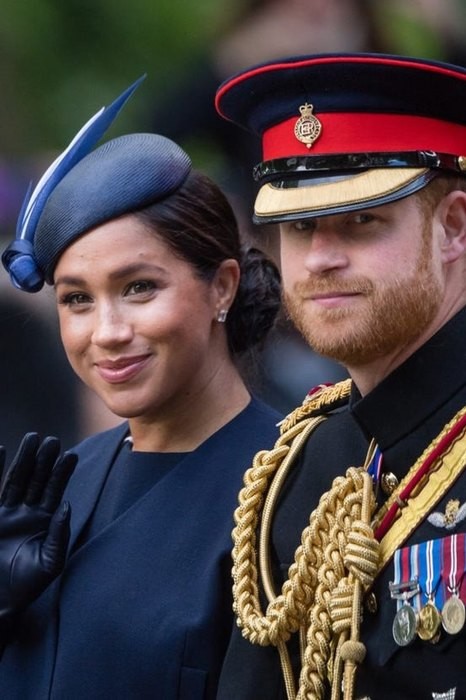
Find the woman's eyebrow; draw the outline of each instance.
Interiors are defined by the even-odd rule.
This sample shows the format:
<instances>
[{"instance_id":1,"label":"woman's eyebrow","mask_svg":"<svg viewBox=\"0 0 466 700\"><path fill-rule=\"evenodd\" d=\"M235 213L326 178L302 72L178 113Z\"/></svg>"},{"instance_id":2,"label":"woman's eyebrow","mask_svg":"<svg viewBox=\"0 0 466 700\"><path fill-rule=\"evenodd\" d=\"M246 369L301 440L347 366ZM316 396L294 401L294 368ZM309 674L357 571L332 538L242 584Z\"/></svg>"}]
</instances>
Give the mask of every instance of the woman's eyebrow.
<instances>
[{"instance_id":1,"label":"woman's eyebrow","mask_svg":"<svg viewBox=\"0 0 466 700\"><path fill-rule=\"evenodd\" d=\"M151 263L142 260L141 262L130 263L119 268L113 271L109 274L109 279L116 280L135 274L147 272L162 274L167 274L167 269ZM57 286L60 284L73 285L78 285L83 284L87 281L81 276L72 274L68 275L64 274L56 278L54 285Z\"/></svg>"}]
</instances>

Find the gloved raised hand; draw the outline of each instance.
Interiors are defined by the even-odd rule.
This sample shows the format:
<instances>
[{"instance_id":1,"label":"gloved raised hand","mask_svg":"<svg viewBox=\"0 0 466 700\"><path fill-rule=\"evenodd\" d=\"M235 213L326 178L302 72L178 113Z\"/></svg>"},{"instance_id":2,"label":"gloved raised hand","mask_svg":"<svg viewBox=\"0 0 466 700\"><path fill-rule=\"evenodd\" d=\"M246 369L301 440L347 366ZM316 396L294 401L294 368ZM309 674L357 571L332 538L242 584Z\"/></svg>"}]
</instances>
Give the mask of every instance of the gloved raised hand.
<instances>
[{"instance_id":1,"label":"gloved raised hand","mask_svg":"<svg viewBox=\"0 0 466 700\"><path fill-rule=\"evenodd\" d=\"M69 525L71 510L68 502L61 503L64 490L77 462L77 456L71 453L60 454L60 441L54 437L47 437L41 442L37 433L29 433L24 437L8 471L4 475L5 449L0 447L0 473L2 477L0 489L0 640L10 628L15 614L31 604L61 572L65 563L70 531Z\"/></svg>"}]
</instances>

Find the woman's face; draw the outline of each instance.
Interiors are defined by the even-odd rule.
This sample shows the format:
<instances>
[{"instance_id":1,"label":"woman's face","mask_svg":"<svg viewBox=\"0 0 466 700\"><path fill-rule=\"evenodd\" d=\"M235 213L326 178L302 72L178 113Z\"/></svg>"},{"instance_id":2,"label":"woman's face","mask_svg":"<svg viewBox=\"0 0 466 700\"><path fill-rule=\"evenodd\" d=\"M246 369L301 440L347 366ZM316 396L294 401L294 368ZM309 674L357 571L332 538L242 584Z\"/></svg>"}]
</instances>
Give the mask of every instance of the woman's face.
<instances>
[{"instance_id":1,"label":"woman's face","mask_svg":"<svg viewBox=\"0 0 466 700\"><path fill-rule=\"evenodd\" d=\"M174 255L166 243L134 217L125 216L100 226L78 239L63 253L55 270L55 284L61 335L68 358L77 375L102 398L108 408L119 416L130 418L157 419L161 412L176 411L180 403L201 398L203 390L210 384L220 363L224 361L227 353L224 332L215 319L222 304L222 288L217 275L210 285L197 277L192 266Z\"/></svg>"}]
</instances>

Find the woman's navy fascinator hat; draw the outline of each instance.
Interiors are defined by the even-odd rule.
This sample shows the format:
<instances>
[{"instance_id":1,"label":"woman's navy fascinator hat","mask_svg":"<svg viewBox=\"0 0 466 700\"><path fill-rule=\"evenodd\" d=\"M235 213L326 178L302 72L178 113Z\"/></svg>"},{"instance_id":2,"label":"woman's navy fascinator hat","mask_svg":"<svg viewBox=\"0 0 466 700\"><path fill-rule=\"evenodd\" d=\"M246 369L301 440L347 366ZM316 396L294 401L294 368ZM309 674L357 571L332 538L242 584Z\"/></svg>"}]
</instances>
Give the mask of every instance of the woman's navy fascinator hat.
<instances>
[{"instance_id":1,"label":"woman's navy fascinator hat","mask_svg":"<svg viewBox=\"0 0 466 700\"><path fill-rule=\"evenodd\" d=\"M109 127L123 106L146 76L142 76L128 88L110 105L101 109L83 126L64 152L51 164L33 191L29 189L19 215L15 239L2 254L2 261L15 287L31 293L39 291L45 282L52 284L54 270L61 254L78 237L96 226L165 198L181 187L191 169L191 162L188 155L175 143L161 135L146 133L127 134L109 141L91 151Z\"/></svg>"}]
</instances>

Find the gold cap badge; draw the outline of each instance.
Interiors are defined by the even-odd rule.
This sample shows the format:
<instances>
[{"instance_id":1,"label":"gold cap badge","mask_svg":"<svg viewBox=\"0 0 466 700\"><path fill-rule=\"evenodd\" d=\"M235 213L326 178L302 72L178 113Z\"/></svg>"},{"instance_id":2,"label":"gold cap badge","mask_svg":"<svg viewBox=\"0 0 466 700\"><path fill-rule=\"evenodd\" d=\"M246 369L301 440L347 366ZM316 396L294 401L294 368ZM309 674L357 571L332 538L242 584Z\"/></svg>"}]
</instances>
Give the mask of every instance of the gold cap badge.
<instances>
[{"instance_id":1,"label":"gold cap badge","mask_svg":"<svg viewBox=\"0 0 466 700\"><path fill-rule=\"evenodd\" d=\"M320 135L322 128L322 124L313 113L313 105L306 103L299 108L301 115L296 122L294 129L294 133L297 139L306 145L309 150Z\"/></svg>"}]
</instances>

